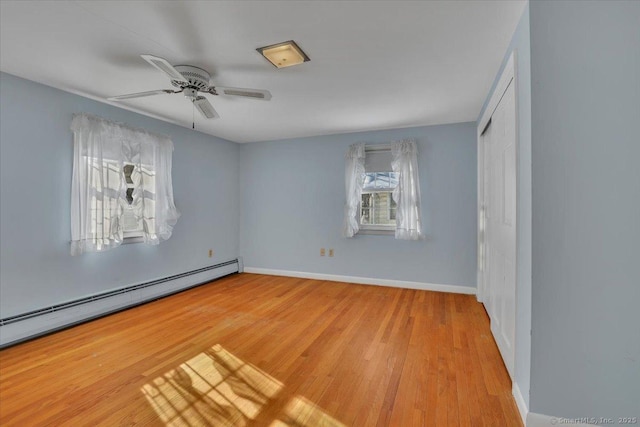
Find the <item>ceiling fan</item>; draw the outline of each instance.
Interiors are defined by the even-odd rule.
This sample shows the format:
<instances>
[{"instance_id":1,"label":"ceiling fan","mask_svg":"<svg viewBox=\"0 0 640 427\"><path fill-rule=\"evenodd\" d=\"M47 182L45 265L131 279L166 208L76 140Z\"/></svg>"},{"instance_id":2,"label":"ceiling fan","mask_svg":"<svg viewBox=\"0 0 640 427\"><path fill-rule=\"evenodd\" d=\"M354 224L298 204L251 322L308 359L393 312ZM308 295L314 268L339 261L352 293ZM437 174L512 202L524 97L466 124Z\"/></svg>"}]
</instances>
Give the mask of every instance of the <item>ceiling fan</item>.
<instances>
[{"instance_id":1,"label":"ceiling fan","mask_svg":"<svg viewBox=\"0 0 640 427\"><path fill-rule=\"evenodd\" d=\"M164 89L121 95L107 98L112 101L121 101L129 99L165 94L183 93L193 104L196 109L207 119L220 117L207 98L198 93L203 93L213 95L241 96L254 99L267 100L272 99L269 91L263 90L215 86L210 84L211 75L205 69L189 65L179 65L173 66L165 59L150 55L140 55L145 61L168 76L172 84L178 90Z\"/></svg>"}]
</instances>

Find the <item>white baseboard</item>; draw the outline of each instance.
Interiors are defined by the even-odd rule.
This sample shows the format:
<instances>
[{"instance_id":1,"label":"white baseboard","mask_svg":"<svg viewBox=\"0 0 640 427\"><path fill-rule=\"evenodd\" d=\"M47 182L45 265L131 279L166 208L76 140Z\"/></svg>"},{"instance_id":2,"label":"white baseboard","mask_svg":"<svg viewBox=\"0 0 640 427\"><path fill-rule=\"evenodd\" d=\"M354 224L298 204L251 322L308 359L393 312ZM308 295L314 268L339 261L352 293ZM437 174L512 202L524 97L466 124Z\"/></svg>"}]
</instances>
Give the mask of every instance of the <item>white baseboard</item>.
<instances>
[{"instance_id":1,"label":"white baseboard","mask_svg":"<svg viewBox=\"0 0 640 427\"><path fill-rule=\"evenodd\" d=\"M238 271L238 265L233 263L196 273L182 276L162 283L109 296L55 311L40 314L0 326L0 348L48 333L52 332L108 314L171 294L215 279ZM86 299L92 296L82 297Z\"/></svg>"},{"instance_id":2,"label":"white baseboard","mask_svg":"<svg viewBox=\"0 0 640 427\"><path fill-rule=\"evenodd\" d=\"M514 398L519 412L522 420L523 424L527 425L528 408L520 389L517 383L514 380L512 388L512 394Z\"/></svg>"},{"instance_id":3,"label":"white baseboard","mask_svg":"<svg viewBox=\"0 0 640 427\"><path fill-rule=\"evenodd\" d=\"M392 280L384 279L337 275L283 270L270 269L251 267L244 267L244 273L250 273L281 276L303 278L319 280L334 281L351 283L393 287L443 292L475 295L476 289L471 287L455 285L437 284L407 281Z\"/></svg>"},{"instance_id":4,"label":"white baseboard","mask_svg":"<svg viewBox=\"0 0 640 427\"><path fill-rule=\"evenodd\" d=\"M527 422L525 423L526 427L555 427L563 425L574 427L593 427L599 425L594 423L598 420L593 419L593 423L589 424L582 423L580 419L574 419L559 417L554 417L537 413L529 412L527 416ZM589 421L585 419L584 421Z\"/></svg>"}]
</instances>

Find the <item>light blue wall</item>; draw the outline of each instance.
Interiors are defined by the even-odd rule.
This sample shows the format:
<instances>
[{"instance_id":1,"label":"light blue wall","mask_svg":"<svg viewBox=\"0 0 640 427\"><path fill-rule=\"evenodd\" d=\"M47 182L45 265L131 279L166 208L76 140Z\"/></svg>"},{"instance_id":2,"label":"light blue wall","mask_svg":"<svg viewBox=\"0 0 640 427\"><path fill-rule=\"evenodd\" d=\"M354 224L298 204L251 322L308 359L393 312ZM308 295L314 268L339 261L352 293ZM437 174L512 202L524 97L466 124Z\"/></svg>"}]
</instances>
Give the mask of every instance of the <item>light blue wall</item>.
<instances>
[{"instance_id":1,"label":"light blue wall","mask_svg":"<svg viewBox=\"0 0 640 427\"><path fill-rule=\"evenodd\" d=\"M245 266L250 267L467 286L476 287L476 156L475 123L458 124L324 136L242 145L241 150L241 250ZM348 145L356 142L381 143L409 137L417 139L423 207L422 213L427 237L422 241L398 241L392 236L362 235L349 239L341 237L345 196L345 155ZM335 249L335 258L319 257L320 247Z\"/></svg>"},{"instance_id":2,"label":"light blue wall","mask_svg":"<svg viewBox=\"0 0 640 427\"><path fill-rule=\"evenodd\" d=\"M236 144L153 119L3 73L0 80L0 318L103 291L188 271L208 265L236 258L238 254L239 171L239 150ZM156 246L138 244L126 245L111 251L74 257L69 255L70 226L69 214L73 145L69 127L73 113L83 111L170 136L175 146L173 157L173 181L176 205L182 214L171 239ZM216 250L214 258L208 258L208 248Z\"/></svg>"},{"instance_id":3,"label":"light blue wall","mask_svg":"<svg viewBox=\"0 0 640 427\"><path fill-rule=\"evenodd\" d=\"M517 162L517 201L518 205L517 216L517 276L516 307L517 313L516 330L515 379L527 407L529 403L530 376L531 366L531 326L532 264L532 216L531 127L531 70L529 4L527 5L519 22L503 60L502 64L479 116L480 120L494 91L500 76L512 52L515 52L517 108L517 135L518 139Z\"/></svg>"},{"instance_id":4,"label":"light blue wall","mask_svg":"<svg viewBox=\"0 0 640 427\"><path fill-rule=\"evenodd\" d=\"M640 2L534 2L530 3L531 45L533 191L533 320L531 386L531 410L538 413L568 417L611 417L640 416L640 204Z\"/></svg>"}]
</instances>

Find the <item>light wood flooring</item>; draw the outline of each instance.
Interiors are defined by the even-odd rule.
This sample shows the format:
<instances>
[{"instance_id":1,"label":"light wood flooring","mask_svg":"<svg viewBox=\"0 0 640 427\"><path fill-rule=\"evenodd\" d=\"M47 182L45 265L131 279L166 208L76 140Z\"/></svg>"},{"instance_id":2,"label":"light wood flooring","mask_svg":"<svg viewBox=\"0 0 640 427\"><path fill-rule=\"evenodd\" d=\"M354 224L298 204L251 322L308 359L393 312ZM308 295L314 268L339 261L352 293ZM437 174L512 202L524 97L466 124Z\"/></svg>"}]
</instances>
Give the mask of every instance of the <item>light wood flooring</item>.
<instances>
[{"instance_id":1,"label":"light wood flooring","mask_svg":"<svg viewBox=\"0 0 640 427\"><path fill-rule=\"evenodd\" d=\"M120 425L197 426L326 426L330 427L349 426L522 426L511 393L511 383L492 337L486 312L473 296L251 274L238 274L153 302L149 303L0 351L0 426L116 426Z\"/></svg>"}]
</instances>

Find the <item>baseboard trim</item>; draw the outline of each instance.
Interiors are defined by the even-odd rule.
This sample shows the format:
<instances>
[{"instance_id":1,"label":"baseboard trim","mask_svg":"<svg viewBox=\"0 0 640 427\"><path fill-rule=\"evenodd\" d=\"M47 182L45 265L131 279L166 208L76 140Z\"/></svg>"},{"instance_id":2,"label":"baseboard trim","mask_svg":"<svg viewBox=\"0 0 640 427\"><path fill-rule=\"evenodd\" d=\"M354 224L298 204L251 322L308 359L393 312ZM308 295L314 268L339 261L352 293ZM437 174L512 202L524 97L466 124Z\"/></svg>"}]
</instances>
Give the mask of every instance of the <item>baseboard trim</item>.
<instances>
[{"instance_id":1,"label":"baseboard trim","mask_svg":"<svg viewBox=\"0 0 640 427\"><path fill-rule=\"evenodd\" d=\"M514 398L520 415L522 420L523 424L527 425L526 423L528 412L527 404L525 402L524 398L518 385L516 382L513 382L512 390L512 394Z\"/></svg>"},{"instance_id":2,"label":"baseboard trim","mask_svg":"<svg viewBox=\"0 0 640 427\"><path fill-rule=\"evenodd\" d=\"M403 288L432 291L465 294L475 295L476 289L471 287L455 285L437 284L407 281L393 280L352 276L337 275L295 271L271 269L252 267L244 267L244 272L249 273L281 276L343 282L360 284Z\"/></svg>"},{"instance_id":3,"label":"baseboard trim","mask_svg":"<svg viewBox=\"0 0 640 427\"><path fill-rule=\"evenodd\" d=\"M7 347L61 330L101 317L124 310L192 288L207 283L224 276L238 272L238 260L233 260L187 272L92 295L25 313L1 319L0 326L0 350Z\"/></svg>"}]
</instances>

